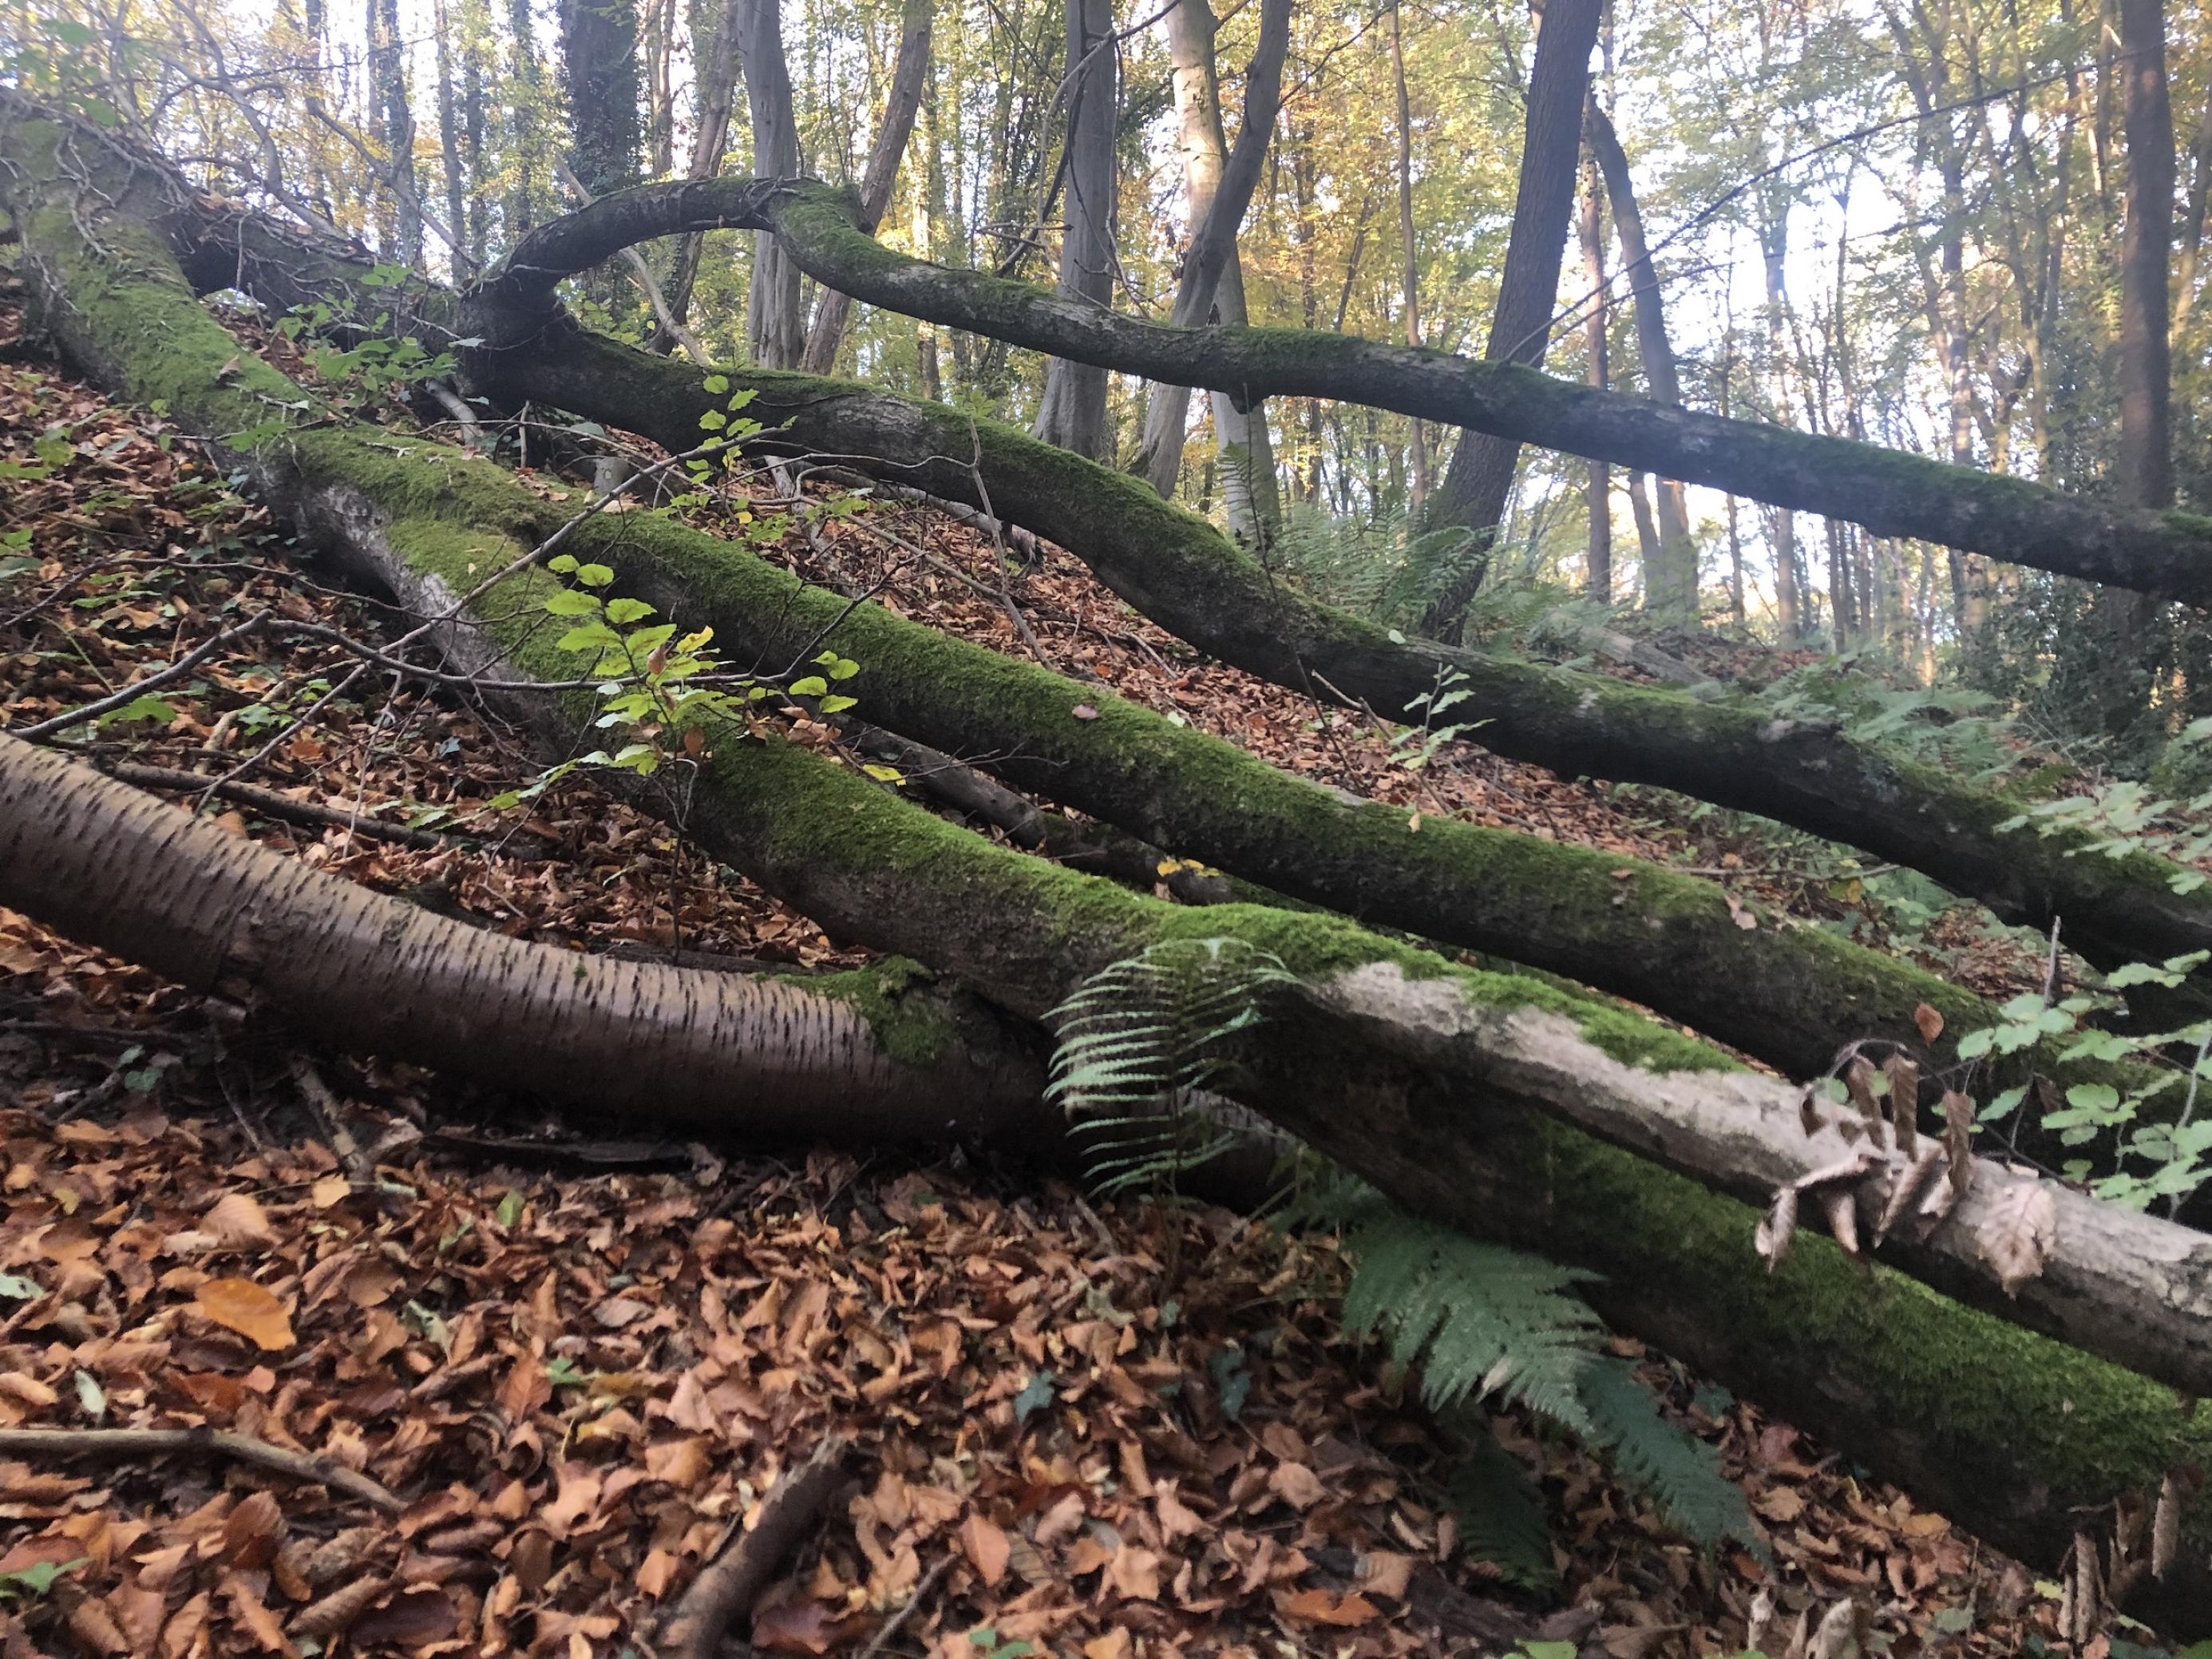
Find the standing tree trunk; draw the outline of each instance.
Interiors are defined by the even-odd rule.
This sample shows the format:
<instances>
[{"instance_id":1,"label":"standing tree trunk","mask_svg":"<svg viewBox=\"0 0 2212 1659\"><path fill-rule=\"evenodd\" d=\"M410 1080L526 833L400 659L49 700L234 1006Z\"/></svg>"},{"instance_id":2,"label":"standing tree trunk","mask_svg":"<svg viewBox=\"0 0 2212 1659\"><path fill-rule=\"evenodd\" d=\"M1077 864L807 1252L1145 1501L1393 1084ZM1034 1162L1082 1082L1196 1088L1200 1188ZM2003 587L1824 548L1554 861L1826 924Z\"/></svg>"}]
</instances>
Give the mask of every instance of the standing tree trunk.
<instances>
[{"instance_id":1,"label":"standing tree trunk","mask_svg":"<svg viewBox=\"0 0 2212 1659\"><path fill-rule=\"evenodd\" d=\"M414 167L415 127L405 72L405 51L396 0L369 0L371 76L374 94L380 106L388 161L389 179L397 211L393 255L399 263L411 265L419 263L422 252L422 218Z\"/></svg>"},{"instance_id":2,"label":"standing tree trunk","mask_svg":"<svg viewBox=\"0 0 2212 1659\"><path fill-rule=\"evenodd\" d=\"M1178 0L1166 15L1181 151L1184 159L1190 240L1170 321L1187 327L1211 321L1237 327L1249 321L1236 235L1256 182L1279 104L1280 72L1288 40L1288 0L1271 0L1263 15L1261 44L1249 70L1246 108L1235 158L1228 152L1220 106L1215 20L1206 0ZM1280 505L1272 442L1263 407L1215 392L1209 399L1221 470L1224 508L1233 536L1248 544L1265 545L1280 521ZM1139 452L1139 466L1157 492L1171 500L1181 472L1190 388L1157 383L1151 390Z\"/></svg>"},{"instance_id":3,"label":"standing tree trunk","mask_svg":"<svg viewBox=\"0 0 2212 1659\"><path fill-rule=\"evenodd\" d=\"M1526 102L1523 144L1514 216L1485 357L1539 365L1546 354L1575 194L1583 111L1589 91L1588 66L1606 0L1551 0L1542 11ZM1512 486L1520 447L1508 439L1464 430L1425 520L1431 527L1462 527L1478 538L1474 564L1438 599L1421 623L1424 634L1449 635L1483 579Z\"/></svg>"},{"instance_id":4,"label":"standing tree trunk","mask_svg":"<svg viewBox=\"0 0 2212 1659\"><path fill-rule=\"evenodd\" d=\"M451 16L445 0L438 0L434 14L435 22L436 108L447 222L457 240L449 255L457 283L471 266L465 238L468 192L463 160L463 137L453 74Z\"/></svg>"},{"instance_id":5,"label":"standing tree trunk","mask_svg":"<svg viewBox=\"0 0 2212 1659\"><path fill-rule=\"evenodd\" d=\"M1593 98L1586 103L1590 147L1603 176L1628 276L1638 350L1650 396L1662 405L1679 409L1682 403L1674 356L1666 326L1662 298L1648 248L1626 158L1610 121ZM1671 625L1694 626L1698 619L1698 550L1689 526L1684 489L1678 481L1656 480L1657 563L1646 570L1645 608Z\"/></svg>"},{"instance_id":6,"label":"standing tree trunk","mask_svg":"<svg viewBox=\"0 0 2212 1659\"><path fill-rule=\"evenodd\" d=\"M712 42L702 49L695 27L693 48L697 62L696 81L697 120L686 177L697 180L719 174L728 138L748 0L725 0L715 12ZM665 290L671 314L679 324L687 320L690 303L706 234L694 231L681 237ZM673 335L661 329L653 337L652 349L665 354L678 344Z\"/></svg>"},{"instance_id":7,"label":"standing tree trunk","mask_svg":"<svg viewBox=\"0 0 2212 1659\"><path fill-rule=\"evenodd\" d=\"M1602 390L1608 385L1607 326L1609 309L1603 243L1601 185L1593 157L1585 167L1577 223L1586 278L1592 294L1584 320L1586 383ZM1611 468L1606 462L1594 460L1587 463L1587 501L1589 520L1586 591L1592 601L1609 605L1613 600Z\"/></svg>"},{"instance_id":8,"label":"standing tree trunk","mask_svg":"<svg viewBox=\"0 0 2212 1659\"><path fill-rule=\"evenodd\" d=\"M507 135L512 182L503 208L505 237L510 246L520 240L534 225L533 184L541 164L540 107L543 76L533 35L531 0L510 0L509 17L511 92Z\"/></svg>"},{"instance_id":9,"label":"standing tree trunk","mask_svg":"<svg viewBox=\"0 0 2212 1659\"><path fill-rule=\"evenodd\" d=\"M1785 268L1788 241L1789 200L1778 191L1767 198L1767 213L1759 228L1766 301L1770 417L1777 425L1787 426L1791 419L1787 371L1787 301ZM1793 512L1786 507L1777 507L1772 515L1771 548L1775 568L1777 609L1784 646L1793 646L1802 637L1804 624Z\"/></svg>"},{"instance_id":10,"label":"standing tree trunk","mask_svg":"<svg viewBox=\"0 0 2212 1659\"><path fill-rule=\"evenodd\" d=\"M935 0L903 0L901 35L890 86L861 181L859 223L872 234L888 210L895 182L915 124L929 64ZM808 335L799 367L807 373L826 375L833 371L842 339L851 302L849 296L831 289L824 292Z\"/></svg>"},{"instance_id":11,"label":"standing tree trunk","mask_svg":"<svg viewBox=\"0 0 2212 1659\"><path fill-rule=\"evenodd\" d=\"M560 0L559 16L563 78L568 100L574 172L589 196L594 199L638 182L640 84L637 56L637 21L635 0Z\"/></svg>"},{"instance_id":12,"label":"standing tree trunk","mask_svg":"<svg viewBox=\"0 0 2212 1659\"><path fill-rule=\"evenodd\" d=\"M745 0L742 56L753 138L754 175L765 179L796 179L801 170L793 90L787 67L781 28L781 0ZM763 367L790 369L799 362L804 348L805 330L800 270L772 234L757 231L748 295L748 336L753 361Z\"/></svg>"},{"instance_id":13,"label":"standing tree trunk","mask_svg":"<svg viewBox=\"0 0 2212 1659\"><path fill-rule=\"evenodd\" d=\"M1066 143L1066 222L1060 255L1057 291L1062 299L1107 310L1115 293L1115 246L1118 179L1115 143L1119 69L1110 0L1066 0L1068 107ZM1107 423L1108 370L1054 357L1049 362L1034 431L1040 439L1094 459L1109 459L1111 443Z\"/></svg>"},{"instance_id":14,"label":"standing tree trunk","mask_svg":"<svg viewBox=\"0 0 2212 1659\"><path fill-rule=\"evenodd\" d=\"M1413 203L1410 104L1402 44L1401 13L1398 0L1392 0L1389 13L1389 35L1396 106L1397 178L1403 278L1402 289L1405 331L1408 345L1421 345L1418 255ZM1418 522L1425 510L1428 485L1425 423L1417 416L1410 422L1411 478L1407 505L1408 521Z\"/></svg>"},{"instance_id":15,"label":"standing tree trunk","mask_svg":"<svg viewBox=\"0 0 2212 1659\"><path fill-rule=\"evenodd\" d=\"M2170 268L2175 174L2172 128L2165 69L2163 0L2117 0L2124 87L2125 197L2121 257L2118 353L2119 440L2112 476L2115 495L2125 506L2168 508L2173 498L2170 423ZM2100 658L2089 684L2099 726L2116 738L2140 728L2148 708L2153 666L2148 627L2160 608L2159 602L2135 592L2108 589L2097 595L2091 617Z\"/></svg>"}]
</instances>

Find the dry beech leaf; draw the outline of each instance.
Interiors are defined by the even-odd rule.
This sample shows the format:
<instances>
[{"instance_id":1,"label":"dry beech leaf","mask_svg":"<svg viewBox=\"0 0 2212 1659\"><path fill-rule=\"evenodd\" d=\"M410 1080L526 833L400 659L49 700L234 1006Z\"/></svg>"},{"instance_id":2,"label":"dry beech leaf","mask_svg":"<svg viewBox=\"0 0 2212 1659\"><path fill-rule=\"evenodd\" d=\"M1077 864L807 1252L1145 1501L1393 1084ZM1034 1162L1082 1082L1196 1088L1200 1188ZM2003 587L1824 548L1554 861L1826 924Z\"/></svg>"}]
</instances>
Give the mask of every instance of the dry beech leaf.
<instances>
[{"instance_id":1,"label":"dry beech leaf","mask_svg":"<svg viewBox=\"0 0 2212 1659\"><path fill-rule=\"evenodd\" d=\"M201 1227L224 1246L270 1248L278 1242L278 1237L262 1206L248 1194L233 1192L221 1198L204 1216Z\"/></svg>"},{"instance_id":2,"label":"dry beech leaf","mask_svg":"<svg viewBox=\"0 0 2212 1659\"><path fill-rule=\"evenodd\" d=\"M1747 1649L1762 1651L1766 1650L1777 1613L1777 1605L1771 1587L1763 1584L1753 1598L1749 1610L1745 1644Z\"/></svg>"},{"instance_id":3,"label":"dry beech leaf","mask_svg":"<svg viewBox=\"0 0 2212 1659\"><path fill-rule=\"evenodd\" d=\"M295 1636L320 1639L340 1634L389 1589L391 1581L380 1576L370 1576L345 1585L302 1610L292 1621L291 1632Z\"/></svg>"},{"instance_id":4,"label":"dry beech leaf","mask_svg":"<svg viewBox=\"0 0 2212 1659\"><path fill-rule=\"evenodd\" d=\"M243 1569L258 1569L266 1566L273 1558L285 1527L283 1511L272 1493L264 1491L252 1492L226 1517L222 1530L222 1558L228 1565Z\"/></svg>"},{"instance_id":5,"label":"dry beech leaf","mask_svg":"<svg viewBox=\"0 0 2212 1659\"><path fill-rule=\"evenodd\" d=\"M1368 1599L1356 1592L1339 1597L1324 1589L1315 1589L1303 1591L1290 1598L1284 1609L1291 1616L1331 1626L1351 1626L1370 1623L1379 1616L1379 1610Z\"/></svg>"},{"instance_id":6,"label":"dry beech leaf","mask_svg":"<svg viewBox=\"0 0 2212 1659\"><path fill-rule=\"evenodd\" d=\"M2170 1471L2162 1479L2152 1526L2151 1572L2154 1578L2164 1579L2178 1558L2181 1496L2174 1474Z\"/></svg>"},{"instance_id":7,"label":"dry beech leaf","mask_svg":"<svg viewBox=\"0 0 2212 1659\"><path fill-rule=\"evenodd\" d=\"M1931 1184L1937 1184L1940 1190L1948 1190L1934 1181L1946 1154L1943 1146L1931 1141L1910 1165L1897 1170L1875 1231L1875 1243L1878 1246L1908 1212L1917 1212L1921 1207L1922 1198Z\"/></svg>"},{"instance_id":8,"label":"dry beech leaf","mask_svg":"<svg viewBox=\"0 0 2212 1659\"><path fill-rule=\"evenodd\" d=\"M1820 1189L1819 1197L1832 1234L1845 1254L1856 1260L1862 1258L1857 1227L1856 1198L1848 1186L1832 1186Z\"/></svg>"},{"instance_id":9,"label":"dry beech leaf","mask_svg":"<svg viewBox=\"0 0 2212 1659\"><path fill-rule=\"evenodd\" d=\"M1759 1221L1755 1231L1754 1243L1758 1254L1767 1261L1769 1273L1778 1270L1789 1257L1796 1231L1799 1189L1792 1184L1778 1189L1765 1215Z\"/></svg>"},{"instance_id":10,"label":"dry beech leaf","mask_svg":"<svg viewBox=\"0 0 2212 1659\"><path fill-rule=\"evenodd\" d=\"M971 1514L963 1523L957 1534L961 1547L986 1587L996 1587L1007 1570L1011 1554L1011 1543L1004 1530L980 1515Z\"/></svg>"},{"instance_id":11,"label":"dry beech leaf","mask_svg":"<svg viewBox=\"0 0 2212 1659\"><path fill-rule=\"evenodd\" d=\"M1907 1055L1894 1053L1885 1062L1883 1069L1890 1083L1888 1100L1897 1151L1910 1162L1917 1160L1917 1097L1920 1073L1918 1063Z\"/></svg>"},{"instance_id":12,"label":"dry beech leaf","mask_svg":"<svg viewBox=\"0 0 2212 1659\"><path fill-rule=\"evenodd\" d=\"M416 1648L447 1640L459 1627L459 1611L447 1590L434 1586L404 1590L386 1605L361 1615L349 1630L349 1646L364 1650L380 1644Z\"/></svg>"},{"instance_id":13,"label":"dry beech leaf","mask_svg":"<svg viewBox=\"0 0 2212 1659\"><path fill-rule=\"evenodd\" d=\"M787 1602L758 1613L752 1623L751 1645L765 1651L813 1656L825 1655L842 1639L844 1620L836 1609L817 1601Z\"/></svg>"},{"instance_id":14,"label":"dry beech leaf","mask_svg":"<svg viewBox=\"0 0 2212 1659\"><path fill-rule=\"evenodd\" d=\"M275 1295L261 1285L243 1278L212 1279L200 1285L194 1295L198 1312L213 1322L246 1337L263 1350L273 1352L289 1347L295 1341L289 1317Z\"/></svg>"},{"instance_id":15,"label":"dry beech leaf","mask_svg":"<svg viewBox=\"0 0 2212 1659\"><path fill-rule=\"evenodd\" d=\"M1946 1022L1943 1015L1927 1003L1922 1002L1914 1009L1913 1018L1924 1042L1932 1045L1937 1042L1945 1028Z\"/></svg>"},{"instance_id":16,"label":"dry beech leaf","mask_svg":"<svg viewBox=\"0 0 2212 1659\"><path fill-rule=\"evenodd\" d=\"M1974 1166L1972 1143L1974 1106L1971 1097L1961 1091L1948 1091L1942 1098L1946 1123L1944 1139L1950 1161L1948 1176L1954 1197L1962 1200L1972 1186Z\"/></svg>"},{"instance_id":17,"label":"dry beech leaf","mask_svg":"<svg viewBox=\"0 0 2212 1659\"><path fill-rule=\"evenodd\" d=\"M244 1577L234 1573L226 1576L222 1588L238 1620L266 1652L283 1656L285 1659L299 1659L299 1650L286 1636L277 1619Z\"/></svg>"},{"instance_id":18,"label":"dry beech leaf","mask_svg":"<svg viewBox=\"0 0 2212 1659\"><path fill-rule=\"evenodd\" d=\"M1106 1579L1120 1595L1132 1600L1158 1601L1160 1591L1161 1559L1155 1552L1124 1543L1116 1552L1106 1574Z\"/></svg>"},{"instance_id":19,"label":"dry beech leaf","mask_svg":"<svg viewBox=\"0 0 2212 1659\"><path fill-rule=\"evenodd\" d=\"M1364 1594L1382 1595L1401 1602L1407 1601L1416 1559L1411 1555L1394 1552L1370 1551L1358 1556L1355 1576L1358 1589Z\"/></svg>"},{"instance_id":20,"label":"dry beech leaf","mask_svg":"<svg viewBox=\"0 0 2212 1659\"><path fill-rule=\"evenodd\" d=\"M1856 1055L1845 1067L1844 1081L1850 1098L1859 1112L1867 1133L1875 1148L1884 1146L1883 1113L1871 1081L1875 1075L1875 1068L1863 1057Z\"/></svg>"},{"instance_id":21,"label":"dry beech leaf","mask_svg":"<svg viewBox=\"0 0 2212 1659\"><path fill-rule=\"evenodd\" d=\"M2003 1190L1989 1197L1976 1228L1976 1246L1985 1262L1996 1272L2007 1295L2016 1296L2021 1287L2040 1273L2057 1240L2057 1212L2054 1194L2046 1184L2032 1176L2010 1179Z\"/></svg>"},{"instance_id":22,"label":"dry beech leaf","mask_svg":"<svg viewBox=\"0 0 2212 1659\"><path fill-rule=\"evenodd\" d=\"M1304 1510L1321 1502L1327 1495L1326 1488L1313 1470L1303 1463L1286 1462L1276 1466L1270 1474L1267 1484L1270 1490L1294 1508Z\"/></svg>"}]
</instances>

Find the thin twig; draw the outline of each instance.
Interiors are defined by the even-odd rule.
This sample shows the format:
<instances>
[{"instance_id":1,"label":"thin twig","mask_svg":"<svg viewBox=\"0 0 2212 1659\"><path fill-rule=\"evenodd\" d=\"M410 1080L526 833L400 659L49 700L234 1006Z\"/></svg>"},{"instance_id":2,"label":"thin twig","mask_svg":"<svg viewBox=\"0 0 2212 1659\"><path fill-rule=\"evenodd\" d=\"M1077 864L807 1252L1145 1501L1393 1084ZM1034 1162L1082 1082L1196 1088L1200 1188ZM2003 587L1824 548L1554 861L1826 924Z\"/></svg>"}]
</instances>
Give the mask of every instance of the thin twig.
<instances>
[{"instance_id":1,"label":"thin twig","mask_svg":"<svg viewBox=\"0 0 2212 1659\"><path fill-rule=\"evenodd\" d=\"M216 654L261 630L268 618L258 615L206 641L183 657L92 703L26 726L11 729L10 735L34 742L93 720L126 706L156 689L185 678Z\"/></svg>"},{"instance_id":2,"label":"thin twig","mask_svg":"<svg viewBox=\"0 0 2212 1659\"><path fill-rule=\"evenodd\" d=\"M877 1659L890 1640L914 1613L951 1565L953 1558L949 1555L940 1558L921 1579L905 1603L885 1621L876 1635L860 1652L858 1659Z\"/></svg>"},{"instance_id":3,"label":"thin twig","mask_svg":"<svg viewBox=\"0 0 2212 1659\"><path fill-rule=\"evenodd\" d=\"M288 1449L246 1435L204 1428L167 1430L111 1428L86 1430L27 1429L0 1430L0 1455L52 1458L129 1459L193 1455L233 1460L305 1482L324 1485L394 1516L406 1507L394 1494L368 1477L331 1460Z\"/></svg>"}]
</instances>

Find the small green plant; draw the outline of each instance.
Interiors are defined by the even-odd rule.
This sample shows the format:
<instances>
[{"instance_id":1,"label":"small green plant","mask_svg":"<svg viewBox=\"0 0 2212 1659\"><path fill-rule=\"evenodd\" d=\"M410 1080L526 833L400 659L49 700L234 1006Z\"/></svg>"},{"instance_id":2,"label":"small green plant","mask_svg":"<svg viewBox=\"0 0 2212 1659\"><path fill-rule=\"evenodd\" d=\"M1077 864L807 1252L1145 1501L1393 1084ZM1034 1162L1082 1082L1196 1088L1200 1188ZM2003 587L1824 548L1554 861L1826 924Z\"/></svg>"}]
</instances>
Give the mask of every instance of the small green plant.
<instances>
[{"instance_id":1,"label":"small green plant","mask_svg":"<svg viewBox=\"0 0 2212 1659\"><path fill-rule=\"evenodd\" d=\"M88 1558L80 1558L64 1563L37 1563L26 1567L0 1573L0 1602L42 1601L60 1579L88 1565Z\"/></svg>"},{"instance_id":2,"label":"small green plant","mask_svg":"<svg viewBox=\"0 0 2212 1659\"><path fill-rule=\"evenodd\" d=\"M2063 1089L2061 1105L2047 1104L2057 1087L2038 1077L2005 1089L1978 1111L1980 1123L1998 1126L2022 1111L2031 1096L2046 1103L2039 1122L2067 1147L2086 1149L2106 1140L2106 1172L2096 1174L2100 1160L2086 1156L2067 1161L2061 1172L2109 1201L2138 1211L2162 1200L2171 1211L2212 1176L2212 1111L2199 1112L2199 1091L2212 1074L2212 1019L2172 1030L2130 1034L2090 1024L2097 1017L2125 1013L2125 1005L2115 993L2140 987L2176 989L2211 953L2198 951L2152 963L2125 963L2106 976L2105 990L2077 992L2051 1002L2039 993L2025 993L2000 1006L2000 1023L1960 1036L1957 1053L1966 1061L2015 1054L2046 1041L2073 1037L2057 1060L2122 1064L2144 1081L2125 1087L2106 1082L2076 1083ZM2146 1108L2179 1091L2183 1097L2175 1110L2148 1121ZM2180 1065L2170 1057L2174 1052L2193 1052L2194 1060Z\"/></svg>"},{"instance_id":3,"label":"small green plant","mask_svg":"<svg viewBox=\"0 0 2212 1659\"><path fill-rule=\"evenodd\" d=\"M976 1650L977 1659L1024 1659L1036 1651L1035 1644L1026 1640L1002 1640L994 1626L975 1627L967 1633L968 1640Z\"/></svg>"},{"instance_id":4,"label":"small green plant","mask_svg":"<svg viewBox=\"0 0 2212 1659\"><path fill-rule=\"evenodd\" d=\"M1408 718L1418 714L1419 723L1402 727L1392 738L1391 764L1414 774L1425 770L1445 745L1489 722L1486 720L1449 722L1442 718L1447 711L1473 698L1464 672L1439 664L1431 689L1410 701L1405 711Z\"/></svg>"}]
</instances>

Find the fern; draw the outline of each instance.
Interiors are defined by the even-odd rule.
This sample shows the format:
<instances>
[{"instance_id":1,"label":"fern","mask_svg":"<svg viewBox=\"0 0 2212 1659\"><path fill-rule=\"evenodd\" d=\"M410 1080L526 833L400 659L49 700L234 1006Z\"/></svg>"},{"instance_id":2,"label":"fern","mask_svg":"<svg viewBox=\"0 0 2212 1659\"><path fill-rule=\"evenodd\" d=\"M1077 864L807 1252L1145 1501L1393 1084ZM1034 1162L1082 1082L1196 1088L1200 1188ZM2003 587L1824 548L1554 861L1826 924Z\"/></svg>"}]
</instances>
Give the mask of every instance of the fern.
<instances>
[{"instance_id":1,"label":"fern","mask_svg":"<svg viewBox=\"0 0 2212 1659\"><path fill-rule=\"evenodd\" d=\"M1543 1495L1521 1463L1486 1430L1477 1428L1468 1455L1457 1462L1445 1480L1445 1498L1460 1527L1461 1547L1470 1558L1497 1566L1508 1582L1537 1590L1549 1589L1558 1581Z\"/></svg>"},{"instance_id":2,"label":"fern","mask_svg":"<svg viewBox=\"0 0 2212 1659\"><path fill-rule=\"evenodd\" d=\"M1373 520L1340 519L1309 503L1293 503L1269 551L1269 564L1318 599L1386 625L1411 627L1468 568L1474 557L1474 538L1462 528L1413 533L1401 508Z\"/></svg>"},{"instance_id":3,"label":"fern","mask_svg":"<svg viewBox=\"0 0 2212 1659\"><path fill-rule=\"evenodd\" d=\"M1628 1367L1599 1352L1605 1327L1573 1291L1595 1276L1498 1246L1482 1243L1401 1211L1365 1183L1340 1174L1305 1200L1299 1217L1335 1224L1354 1267L1342 1314L1348 1335L1380 1334L1393 1363L1421 1367L1421 1398L1438 1411L1490 1399L1523 1404L1597 1451L1630 1484L1655 1499L1685 1534L1705 1545L1732 1538L1757 1545L1741 1490L1723 1476L1711 1451L1669 1424Z\"/></svg>"},{"instance_id":4,"label":"fern","mask_svg":"<svg viewBox=\"0 0 2212 1659\"><path fill-rule=\"evenodd\" d=\"M1655 1500L1685 1534L1706 1543L1735 1538L1762 1551L1741 1487L1723 1475L1714 1449L1664 1419L1651 1391L1638 1382L1626 1362L1595 1356L1588 1364L1580 1382L1581 1399L1597 1428L1594 1443L1621 1480Z\"/></svg>"},{"instance_id":5,"label":"fern","mask_svg":"<svg viewBox=\"0 0 2212 1659\"><path fill-rule=\"evenodd\" d=\"M1294 978L1273 955L1232 939L1164 941L1086 980L1051 1016L1060 1037L1047 1096L1066 1109L1088 1144L1090 1179L1104 1196L1145 1187L1158 1190L1243 1142L1247 1131L1213 1103L1214 1091L1234 1065L1235 1038L1265 1021L1267 993Z\"/></svg>"}]
</instances>

